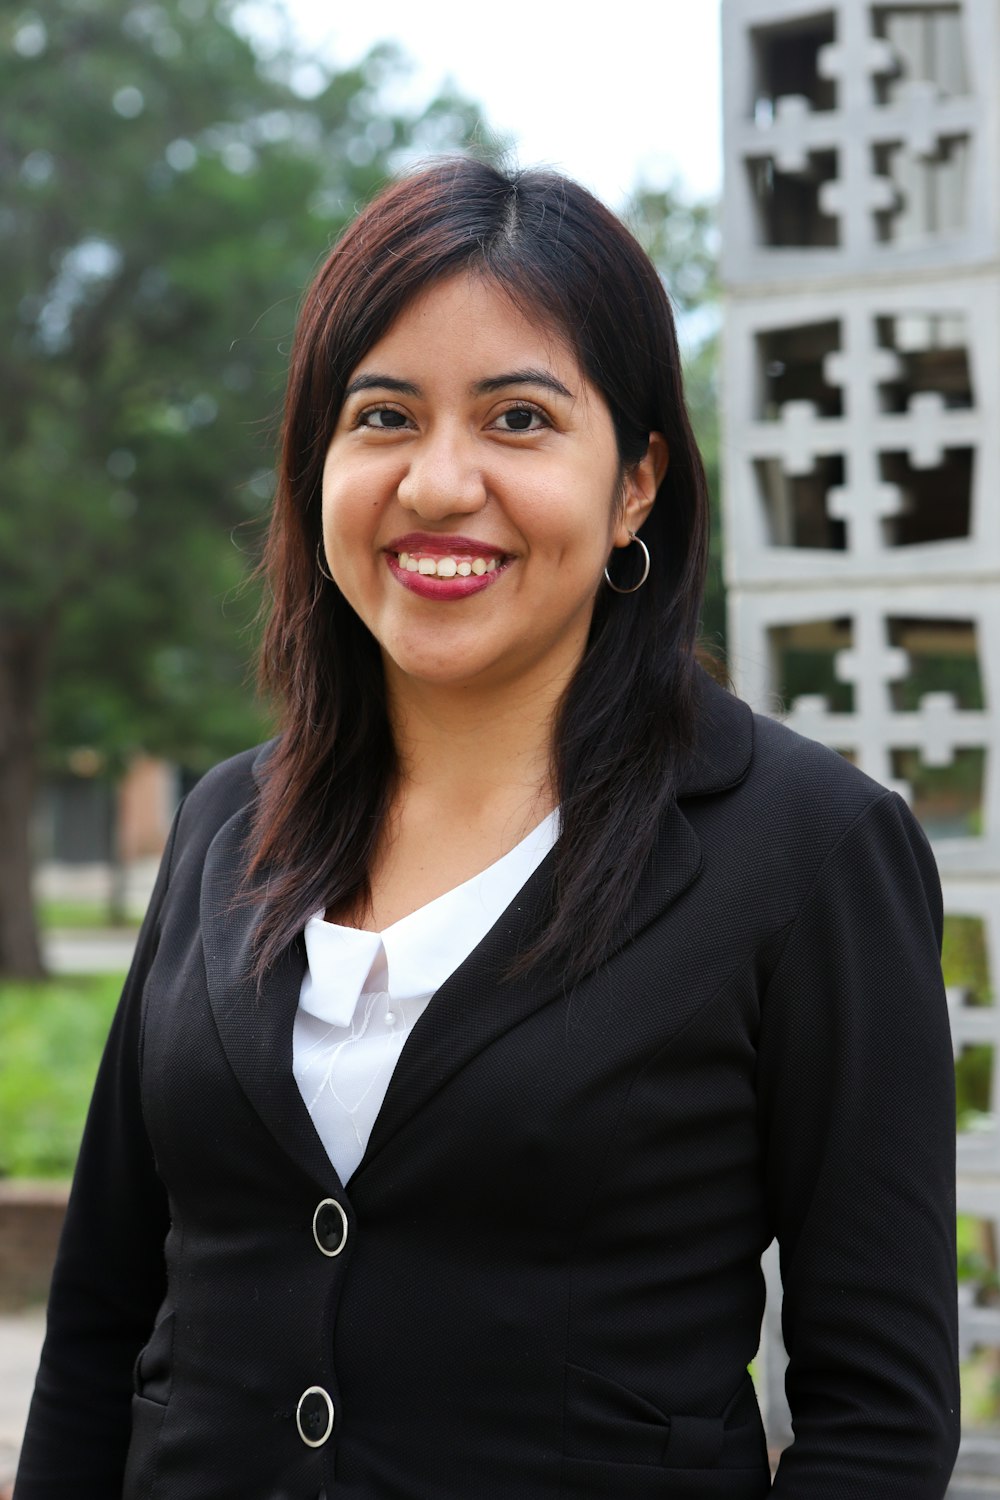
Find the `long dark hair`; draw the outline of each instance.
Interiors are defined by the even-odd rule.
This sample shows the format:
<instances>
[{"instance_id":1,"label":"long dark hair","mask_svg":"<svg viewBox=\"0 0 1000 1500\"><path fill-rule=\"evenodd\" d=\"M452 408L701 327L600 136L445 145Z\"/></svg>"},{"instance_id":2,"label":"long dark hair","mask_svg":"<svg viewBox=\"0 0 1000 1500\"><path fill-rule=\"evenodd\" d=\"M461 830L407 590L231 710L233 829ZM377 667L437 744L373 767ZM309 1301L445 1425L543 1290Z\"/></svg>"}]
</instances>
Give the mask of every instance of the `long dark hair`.
<instances>
[{"instance_id":1,"label":"long dark hair","mask_svg":"<svg viewBox=\"0 0 1000 1500\"><path fill-rule=\"evenodd\" d=\"M378 645L340 593L318 570L322 467L350 374L413 297L462 269L482 275L568 340L589 380L603 393L611 412L623 471L644 456L649 432L663 432L670 450L668 470L641 533L653 557L648 582L633 595L598 592L587 650L560 706L554 729L551 771L562 811L551 906L529 952L516 956L515 968L544 960L558 962L569 980L590 968L614 941L693 738L695 647L707 549L708 510L704 472L687 416L673 317L659 275L639 245L612 213L579 185L551 172L504 172L472 159L452 159L396 181L362 211L338 241L305 297L291 356L278 487L264 561L273 601L262 647L261 682L283 705L282 732L267 762L253 829L250 880L263 894L257 945L259 977L317 909L347 910L370 896L369 872L395 785L397 767Z\"/></svg>"}]
</instances>

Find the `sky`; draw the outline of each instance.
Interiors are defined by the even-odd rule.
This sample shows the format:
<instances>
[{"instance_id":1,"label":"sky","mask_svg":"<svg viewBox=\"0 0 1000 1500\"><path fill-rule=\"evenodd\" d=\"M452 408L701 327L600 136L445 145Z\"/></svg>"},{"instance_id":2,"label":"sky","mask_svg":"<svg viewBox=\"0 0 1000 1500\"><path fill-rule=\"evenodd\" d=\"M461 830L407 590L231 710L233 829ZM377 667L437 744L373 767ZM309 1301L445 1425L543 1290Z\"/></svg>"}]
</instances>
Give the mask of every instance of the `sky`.
<instances>
[{"instance_id":1,"label":"sky","mask_svg":"<svg viewBox=\"0 0 1000 1500\"><path fill-rule=\"evenodd\" d=\"M416 65L406 91L412 100L431 98L446 77L481 105L491 126L514 137L521 166L551 166L576 178L614 207L620 206L641 176L656 186L678 177L694 196L716 196L721 184L719 41L719 0L623 0L585 5L543 0L508 6L475 6L450 0L383 0L364 6L333 0L285 0L300 37L321 56L341 65L353 63L378 40L395 39Z\"/></svg>"}]
</instances>

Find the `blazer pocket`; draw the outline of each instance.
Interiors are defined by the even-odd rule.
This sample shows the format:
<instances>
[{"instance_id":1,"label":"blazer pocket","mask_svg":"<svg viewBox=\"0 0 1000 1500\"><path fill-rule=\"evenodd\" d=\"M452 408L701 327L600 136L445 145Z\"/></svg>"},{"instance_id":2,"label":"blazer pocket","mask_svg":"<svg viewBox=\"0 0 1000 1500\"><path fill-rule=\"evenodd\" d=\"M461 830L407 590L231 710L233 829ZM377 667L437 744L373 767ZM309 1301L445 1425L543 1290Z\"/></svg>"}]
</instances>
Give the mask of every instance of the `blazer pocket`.
<instances>
[{"instance_id":1,"label":"blazer pocket","mask_svg":"<svg viewBox=\"0 0 1000 1500\"><path fill-rule=\"evenodd\" d=\"M164 1407L169 1399L171 1385L173 1340L175 1315L171 1311L157 1323L150 1338L137 1357L133 1370L133 1388L136 1396Z\"/></svg>"},{"instance_id":2,"label":"blazer pocket","mask_svg":"<svg viewBox=\"0 0 1000 1500\"><path fill-rule=\"evenodd\" d=\"M564 1405L564 1454L567 1458L593 1462L656 1466L673 1470L760 1470L767 1475L766 1443L750 1375L746 1375L722 1412L718 1416L668 1415L643 1396L597 1373L572 1364L566 1366Z\"/></svg>"},{"instance_id":3,"label":"blazer pocket","mask_svg":"<svg viewBox=\"0 0 1000 1500\"><path fill-rule=\"evenodd\" d=\"M565 1373L564 1406L564 1453L570 1457L592 1460L616 1460L621 1462L657 1465L662 1464L670 1436L670 1418L642 1396L595 1372L568 1363Z\"/></svg>"}]
</instances>

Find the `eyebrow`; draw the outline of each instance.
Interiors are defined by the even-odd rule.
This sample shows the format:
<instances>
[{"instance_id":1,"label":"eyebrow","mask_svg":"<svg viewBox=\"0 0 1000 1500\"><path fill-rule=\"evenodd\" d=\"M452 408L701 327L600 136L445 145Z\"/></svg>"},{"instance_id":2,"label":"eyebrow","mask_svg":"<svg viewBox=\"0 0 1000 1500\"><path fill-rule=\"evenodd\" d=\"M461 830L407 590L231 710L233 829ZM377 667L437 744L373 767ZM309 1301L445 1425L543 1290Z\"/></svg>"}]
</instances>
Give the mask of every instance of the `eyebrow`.
<instances>
[{"instance_id":1,"label":"eyebrow","mask_svg":"<svg viewBox=\"0 0 1000 1500\"><path fill-rule=\"evenodd\" d=\"M476 394L491 394L511 386L522 385L535 385L572 400L572 392L549 372L540 368L527 368L490 377L475 383L473 389Z\"/></svg>"},{"instance_id":2,"label":"eyebrow","mask_svg":"<svg viewBox=\"0 0 1000 1500\"><path fill-rule=\"evenodd\" d=\"M471 390L474 395L486 395L495 393L512 386L527 385L537 386L569 399L573 399L573 393L549 372L539 368L526 368L489 377L473 383ZM423 393L415 383L385 374L373 372L360 375L350 381L344 392L345 398L360 392L378 389L419 398Z\"/></svg>"},{"instance_id":3,"label":"eyebrow","mask_svg":"<svg viewBox=\"0 0 1000 1500\"><path fill-rule=\"evenodd\" d=\"M418 397L421 393L419 388L413 383L380 373L372 373L358 376L349 382L344 392L345 398L356 393L375 389L388 390L396 393Z\"/></svg>"}]
</instances>

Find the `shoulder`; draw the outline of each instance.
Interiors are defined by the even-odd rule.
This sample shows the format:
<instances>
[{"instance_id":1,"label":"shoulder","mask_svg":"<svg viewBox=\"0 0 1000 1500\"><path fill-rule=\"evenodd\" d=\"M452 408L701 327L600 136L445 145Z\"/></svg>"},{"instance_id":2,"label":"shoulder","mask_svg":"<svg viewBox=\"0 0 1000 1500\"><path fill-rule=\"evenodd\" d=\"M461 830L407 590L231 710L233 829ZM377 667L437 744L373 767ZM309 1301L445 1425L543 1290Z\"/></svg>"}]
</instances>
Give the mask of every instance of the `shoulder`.
<instances>
[{"instance_id":1,"label":"shoulder","mask_svg":"<svg viewBox=\"0 0 1000 1500\"><path fill-rule=\"evenodd\" d=\"M220 829L237 814L252 807L256 799L258 782L262 767L276 742L272 740L244 751L216 765L199 780L181 804L176 821L175 842L175 859L182 860L186 855L203 854Z\"/></svg>"},{"instance_id":2,"label":"shoulder","mask_svg":"<svg viewBox=\"0 0 1000 1500\"><path fill-rule=\"evenodd\" d=\"M696 743L678 791L682 798L734 792L737 800L775 810L802 811L815 815L827 805L846 818L887 794L886 788L859 770L836 751L789 728L778 720L751 710L751 706L701 673L698 685Z\"/></svg>"},{"instance_id":3,"label":"shoulder","mask_svg":"<svg viewBox=\"0 0 1000 1500\"><path fill-rule=\"evenodd\" d=\"M874 803L891 795L885 786L861 771L841 753L795 731L777 719L753 713L754 752L749 778L752 789L765 796L769 794L777 801L791 809L806 809L813 818L831 817L837 824L849 821Z\"/></svg>"},{"instance_id":4,"label":"shoulder","mask_svg":"<svg viewBox=\"0 0 1000 1500\"><path fill-rule=\"evenodd\" d=\"M254 797L260 771L276 742L272 740L248 749L217 764L200 778L186 798L186 807L201 816L214 809L230 806L235 810Z\"/></svg>"},{"instance_id":5,"label":"shoulder","mask_svg":"<svg viewBox=\"0 0 1000 1500\"><path fill-rule=\"evenodd\" d=\"M775 884L771 894L789 900L808 889L825 864L840 853L851 864L865 845L879 847L901 836L923 862L927 845L923 832L901 797L851 764L842 754L796 732L778 720L752 712L747 704L713 683L703 690L700 726L702 760L698 788L681 796L681 808L696 828L707 861L736 874L754 871L759 882ZM761 888L757 896L767 904L768 893ZM714 766L718 774L713 785L709 767Z\"/></svg>"},{"instance_id":6,"label":"shoulder","mask_svg":"<svg viewBox=\"0 0 1000 1500\"><path fill-rule=\"evenodd\" d=\"M770 841L788 861L815 875L832 861L857 870L866 859L888 858L890 849L908 848L921 862L933 867L925 834L904 800L895 792L858 769L840 753L793 731L779 721L755 714L755 757L746 793L756 815L764 818Z\"/></svg>"}]
</instances>

